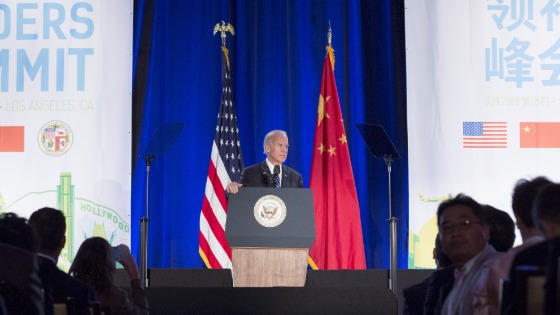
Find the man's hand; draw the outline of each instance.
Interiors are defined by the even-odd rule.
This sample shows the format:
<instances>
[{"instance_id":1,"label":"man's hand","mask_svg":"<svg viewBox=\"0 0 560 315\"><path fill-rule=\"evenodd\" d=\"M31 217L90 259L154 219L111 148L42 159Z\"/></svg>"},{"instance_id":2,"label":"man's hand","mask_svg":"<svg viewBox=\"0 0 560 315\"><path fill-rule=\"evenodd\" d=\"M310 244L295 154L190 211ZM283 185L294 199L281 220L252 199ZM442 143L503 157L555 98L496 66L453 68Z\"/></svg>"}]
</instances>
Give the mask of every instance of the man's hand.
<instances>
[{"instance_id":1,"label":"man's hand","mask_svg":"<svg viewBox=\"0 0 560 315\"><path fill-rule=\"evenodd\" d=\"M226 186L226 190L228 193L232 193L234 194L238 192L239 188L243 186L242 184L236 182L232 182Z\"/></svg>"}]
</instances>

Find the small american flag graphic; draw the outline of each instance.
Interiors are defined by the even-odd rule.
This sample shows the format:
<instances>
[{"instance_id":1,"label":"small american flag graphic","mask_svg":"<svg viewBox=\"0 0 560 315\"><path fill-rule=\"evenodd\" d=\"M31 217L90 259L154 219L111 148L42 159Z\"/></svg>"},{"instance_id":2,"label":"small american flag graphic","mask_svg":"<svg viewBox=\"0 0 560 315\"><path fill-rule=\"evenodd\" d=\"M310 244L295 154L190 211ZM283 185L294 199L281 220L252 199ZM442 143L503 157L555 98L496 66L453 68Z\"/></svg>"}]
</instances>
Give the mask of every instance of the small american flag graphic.
<instances>
[{"instance_id":1,"label":"small american flag graphic","mask_svg":"<svg viewBox=\"0 0 560 315\"><path fill-rule=\"evenodd\" d=\"M463 122L463 148L507 148L507 122Z\"/></svg>"}]
</instances>

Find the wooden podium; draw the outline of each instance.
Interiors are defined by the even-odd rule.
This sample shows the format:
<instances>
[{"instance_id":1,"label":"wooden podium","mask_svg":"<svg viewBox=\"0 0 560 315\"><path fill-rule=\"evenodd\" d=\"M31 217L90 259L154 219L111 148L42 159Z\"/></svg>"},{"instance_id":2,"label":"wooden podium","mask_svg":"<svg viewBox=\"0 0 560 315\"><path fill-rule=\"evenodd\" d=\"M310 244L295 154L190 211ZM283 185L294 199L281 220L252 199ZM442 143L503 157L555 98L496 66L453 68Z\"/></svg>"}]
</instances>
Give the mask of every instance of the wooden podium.
<instances>
[{"instance_id":1,"label":"wooden podium","mask_svg":"<svg viewBox=\"0 0 560 315\"><path fill-rule=\"evenodd\" d=\"M233 194L229 197L227 221L225 234L232 251L233 277L234 287L272 287L277 286L304 287L306 278L308 251L315 238L315 229L312 190L303 188L248 188L241 188L237 194Z\"/></svg>"}]
</instances>

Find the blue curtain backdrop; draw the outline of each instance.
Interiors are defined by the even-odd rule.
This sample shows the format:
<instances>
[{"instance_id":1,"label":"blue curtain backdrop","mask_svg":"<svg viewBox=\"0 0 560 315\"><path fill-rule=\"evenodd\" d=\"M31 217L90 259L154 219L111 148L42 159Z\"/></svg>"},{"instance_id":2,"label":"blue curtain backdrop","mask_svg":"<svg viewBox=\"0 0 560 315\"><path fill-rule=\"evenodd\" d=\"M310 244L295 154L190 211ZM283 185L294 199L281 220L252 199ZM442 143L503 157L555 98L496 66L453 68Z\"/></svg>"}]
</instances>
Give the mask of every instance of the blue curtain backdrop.
<instances>
[{"instance_id":1,"label":"blue curtain backdrop","mask_svg":"<svg viewBox=\"0 0 560 315\"><path fill-rule=\"evenodd\" d=\"M391 173L394 216L398 218L398 259L400 268L407 268L408 203L406 102L404 31L404 5L402 1L386 0L365 1L335 0L324 1L296 0L225 1L173 0L164 1L136 0L135 5L133 122L132 245L138 255L140 243L139 219L146 214L146 166L144 157L149 140L165 143L166 139L151 139L159 126L169 123L182 122L186 124L177 141L163 154L153 159L149 174L149 207L148 268L200 268L204 266L198 254L199 219L221 93L221 38L212 34L215 24L223 20L235 26L235 35L227 38L243 155L246 166L263 161L262 139L270 129L283 129L289 133L290 149L287 164L301 172L308 187L319 92L329 21L331 25L336 59L335 72L361 210L362 227L368 268L389 268L390 246L388 188L388 174L385 162L370 155L354 124L373 123L383 125L403 159L394 162Z\"/></svg>"}]
</instances>

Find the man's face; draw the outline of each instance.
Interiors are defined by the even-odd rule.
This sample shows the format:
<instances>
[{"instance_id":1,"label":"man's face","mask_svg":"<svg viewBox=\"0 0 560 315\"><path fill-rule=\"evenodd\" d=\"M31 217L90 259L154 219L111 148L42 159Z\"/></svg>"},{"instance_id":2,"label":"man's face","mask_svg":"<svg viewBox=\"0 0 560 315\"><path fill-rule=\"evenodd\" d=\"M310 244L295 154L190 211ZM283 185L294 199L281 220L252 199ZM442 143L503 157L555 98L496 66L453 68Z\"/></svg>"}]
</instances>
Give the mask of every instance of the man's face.
<instances>
[{"instance_id":1,"label":"man's face","mask_svg":"<svg viewBox=\"0 0 560 315\"><path fill-rule=\"evenodd\" d=\"M456 205L448 208L441 214L439 229L440 235L442 242L443 250L449 257L457 267L461 267L469 260L475 256L484 249L489 239L489 227L481 225L471 208L461 205Z\"/></svg>"},{"instance_id":2,"label":"man's face","mask_svg":"<svg viewBox=\"0 0 560 315\"><path fill-rule=\"evenodd\" d=\"M288 137L278 134L272 137L265 147L268 158L270 162L274 165L279 165L285 162L288 154L288 146L289 148Z\"/></svg>"}]
</instances>

